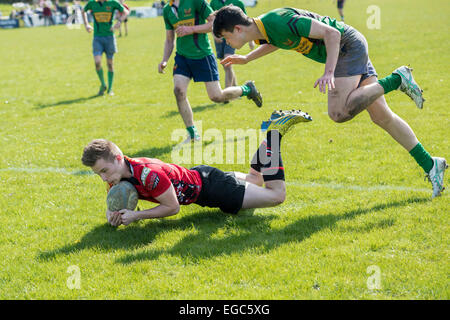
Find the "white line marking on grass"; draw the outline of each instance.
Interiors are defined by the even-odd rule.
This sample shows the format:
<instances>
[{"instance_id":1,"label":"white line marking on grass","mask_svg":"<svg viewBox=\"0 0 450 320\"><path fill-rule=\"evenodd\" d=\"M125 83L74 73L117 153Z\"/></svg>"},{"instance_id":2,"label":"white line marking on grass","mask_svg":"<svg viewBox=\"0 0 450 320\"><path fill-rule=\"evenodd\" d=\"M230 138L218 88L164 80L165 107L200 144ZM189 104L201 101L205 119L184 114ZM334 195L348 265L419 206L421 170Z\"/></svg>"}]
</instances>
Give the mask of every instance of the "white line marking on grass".
<instances>
[{"instance_id":1,"label":"white line marking on grass","mask_svg":"<svg viewBox=\"0 0 450 320\"><path fill-rule=\"evenodd\" d=\"M402 191L425 192L429 192L431 189L422 188L418 188L402 186L383 185L367 186L349 185L334 183L314 183L316 182L308 183L302 183L298 181L287 181L286 184L289 185L307 188L323 188L339 190L352 190L369 192L372 191L390 191L388 190L397 191Z\"/></svg>"},{"instance_id":2,"label":"white line marking on grass","mask_svg":"<svg viewBox=\"0 0 450 320\"><path fill-rule=\"evenodd\" d=\"M42 168L31 167L27 168L11 167L8 168L2 168L1 167L0 172L10 172L31 173L56 173L72 175L92 175L93 173L92 171L88 170L68 170L64 168L56 168L52 167Z\"/></svg>"},{"instance_id":3,"label":"white line marking on grass","mask_svg":"<svg viewBox=\"0 0 450 320\"><path fill-rule=\"evenodd\" d=\"M289 185L306 188L324 188L338 190L351 190L368 192L373 191L400 191L423 192L428 192L431 190L424 188L418 188L403 186L384 185L366 186L350 185L334 183L318 183L314 182L306 183L301 183L303 182L292 180L294 181L286 181L286 184ZM0 172L42 173L58 173L62 174L83 176L84 175L93 175L93 172L89 170L68 170L64 168L59 168L51 167L43 168L31 167L27 168L13 167L7 168L0 168Z\"/></svg>"}]
</instances>

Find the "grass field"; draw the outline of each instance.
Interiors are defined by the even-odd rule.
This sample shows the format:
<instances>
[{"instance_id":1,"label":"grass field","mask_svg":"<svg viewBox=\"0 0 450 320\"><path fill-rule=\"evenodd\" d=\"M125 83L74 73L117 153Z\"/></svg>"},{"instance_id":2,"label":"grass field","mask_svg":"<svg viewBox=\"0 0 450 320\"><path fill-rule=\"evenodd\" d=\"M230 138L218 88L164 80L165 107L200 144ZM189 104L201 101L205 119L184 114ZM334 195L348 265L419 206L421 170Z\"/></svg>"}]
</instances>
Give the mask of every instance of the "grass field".
<instances>
[{"instance_id":1,"label":"grass field","mask_svg":"<svg viewBox=\"0 0 450 320\"><path fill-rule=\"evenodd\" d=\"M82 148L94 138L106 138L118 144L126 155L155 157L172 162L173 131L184 127L174 99L171 73L157 74L157 67L163 55L164 21L160 18L129 20L129 37L118 38L119 53L115 57L115 97L94 97L99 86L91 53L92 34L62 26L28 29L0 30L0 147L3 155L0 165L0 206L2 221L0 225L0 299L449 299L449 193L431 201L431 186L414 160L364 113L348 123L336 124L328 118L326 99L312 84L323 74L323 66L292 52L280 51L244 66L235 67L239 83L253 78L264 96L264 105L260 110L245 98L226 105L211 103L202 84L192 84L188 92L196 121L201 121L203 132L214 129L225 135L227 129L255 129L276 108L300 108L310 113L315 121L297 127L284 138L282 150L287 179L287 200L279 207L242 212L235 217L195 205L183 207L178 215L162 220L146 221L115 229L105 223L105 184L80 163ZM450 114L449 75L450 43L448 39L450 4L447 0L422 1L416 0L347 1L345 9L346 22L360 30L368 39L371 59L381 77L400 65L411 64L427 98L424 110L418 110L405 95L394 91L386 98L392 109L410 124L421 142L432 155L450 158L448 133ZM335 5L330 1L292 1L270 0L248 10L254 16L280 6L297 6L326 15L337 16ZM368 30L366 7L375 3L381 10L381 30ZM225 170L248 171L248 164L223 162L213 165ZM150 208L152 204L140 201L140 208ZM183 165L189 167L200 163L193 161Z\"/></svg>"}]
</instances>

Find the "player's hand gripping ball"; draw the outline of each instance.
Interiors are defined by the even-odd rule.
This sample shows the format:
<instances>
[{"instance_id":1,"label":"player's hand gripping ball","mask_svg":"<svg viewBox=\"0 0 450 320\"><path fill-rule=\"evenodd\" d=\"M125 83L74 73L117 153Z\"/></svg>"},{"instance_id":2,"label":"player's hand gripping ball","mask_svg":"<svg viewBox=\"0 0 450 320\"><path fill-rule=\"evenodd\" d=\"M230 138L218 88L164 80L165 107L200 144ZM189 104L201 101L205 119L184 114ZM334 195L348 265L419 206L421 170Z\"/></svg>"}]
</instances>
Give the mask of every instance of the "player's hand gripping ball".
<instances>
[{"instance_id":1,"label":"player's hand gripping ball","mask_svg":"<svg viewBox=\"0 0 450 320\"><path fill-rule=\"evenodd\" d=\"M129 182L125 181L121 181L121 182L111 188L108 193L106 201L108 210L112 212L118 211L124 209L133 210L136 208L138 201L138 194L134 186Z\"/></svg>"}]
</instances>

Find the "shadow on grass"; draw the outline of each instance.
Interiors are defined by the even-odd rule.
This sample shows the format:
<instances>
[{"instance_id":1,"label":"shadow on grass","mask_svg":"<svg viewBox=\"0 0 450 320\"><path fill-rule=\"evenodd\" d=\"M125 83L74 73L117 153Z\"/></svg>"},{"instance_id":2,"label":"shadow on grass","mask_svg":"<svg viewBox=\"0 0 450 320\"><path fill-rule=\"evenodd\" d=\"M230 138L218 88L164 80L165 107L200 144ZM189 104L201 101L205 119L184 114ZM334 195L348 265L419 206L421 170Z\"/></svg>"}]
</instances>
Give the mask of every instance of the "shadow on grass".
<instances>
[{"instance_id":1,"label":"shadow on grass","mask_svg":"<svg viewBox=\"0 0 450 320\"><path fill-rule=\"evenodd\" d=\"M218 229L230 223L238 222L239 226L244 227L248 218L244 219L249 215L250 210L245 211L240 222L232 216L224 213L217 209L209 209L177 219L168 219L154 220L143 225L133 224L126 227L122 226L118 228L113 227L108 224L104 224L96 227L83 236L80 240L73 244L69 244L53 250L41 252L37 258L40 260L50 260L60 255L68 255L85 249L94 248L107 251L118 249L131 249L141 247L153 242L158 233L174 230L185 230L190 229L194 226L198 232L206 237L208 237ZM265 217L251 216L252 223L260 225L269 218L275 218L275 216L269 217Z\"/></svg>"},{"instance_id":2,"label":"shadow on grass","mask_svg":"<svg viewBox=\"0 0 450 320\"><path fill-rule=\"evenodd\" d=\"M160 220L142 225L133 225L123 228L116 229L106 224L95 228L88 233L77 243L53 250L41 253L37 258L43 260L49 260L61 254L70 254L81 250L95 247L107 251L117 249L137 249L153 242L158 233L174 230L190 230L194 227L197 232L186 236L176 244L169 249L150 249L134 254L129 254L115 261L124 264L157 259L160 255L169 254L187 258L191 261L242 252L251 249L266 252L286 243L303 241L319 231L331 228L339 221L353 219L359 216L380 211L391 208L406 206L413 203L423 203L431 200L427 198L411 198L406 200L376 205L372 207L353 210L342 214L329 214L305 217L281 229L272 229L270 222L280 217L276 215L255 216L245 211L236 216L225 215L218 210L207 210L178 219ZM373 228L385 228L394 224L392 222L380 225L374 224ZM221 236L214 235L220 229L225 230ZM228 226L232 232L227 234Z\"/></svg>"},{"instance_id":3,"label":"shadow on grass","mask_svg":"<svg viewBox=\"0 0 450 320\"><path fill-rule=\"evenodd\" d=\"M50 104L40 104L35 108L37 109L41 109L50 107L54 107L64 105L68 105L72 104L79 103L100 97L99 95L94 95L92 96L79 98L75 99L65 100L57 102Z\"/></svg>"},{"instance_id":4,"label":"shadow on grass","mask_svg":"<svg viewBox=\"0 0 450 320\"><path fill-rule=\"evenodd\" d=\"M185 237L171 248L167 250L148 250L135 254L128 254L116 261L123 264L157 259L161 254L169 254L188 258L193 261L200 259L223 255L228 255L245 251L249 249L257 250L263 252L267 252L286 243L296 242L300 242L310 237L317 232L333 227L338 221L354 219L359 216L391 208L404 206L414 203L420 203L430 201L428 198L412 198L403 201L393 202L377 205L370 208L352 210L343 214L329 214L317 216L309 216L299 220L281 229L274 229L270 227L270 221L279 217L274 215L259 217L254 216L241 220L238 216L234 221L234 226L241 232L221 238L211 238L211 232L199 232ZM384 225L385 227L389 227L393 223ZM378 225L374 226L375 229L383 226ZM222 226L216 225L217 229Z\"/></svg>"},{"instance_id":5,"label":"shadow on grass","mask_svg":"<svg viewBox=\"0 0 450 320\"><path fill-rule=\"evenodd\" d=\"M198 113L203 111L207 109L213 109L221 105L222 104L213 103L211 104L201 105L193 107L192 110L194 113ZM173 110L168 112L161 117L165 118L169 118L180 115L178 110Z\"/></svg>"},{"instance_id":6,"label":"shadow on grass","mask_svg":"<svg viewBox=\"0 0 450 320\"><path fill-rule=\"evenodd\" d=\"M134 158L140 157L155 158L161 158L166 155L171 153L173 148L178 144L174 143L173 144L161 147L154 147L141 150L129 155L129 157Z\"/></svg>"},{"instance_id":7,"label":"shadow on grass","mask_svg":"<svg viewBox=\"0 0 450 320\"><path fill-rule=\"evenodd\" d=\"M182 154L189 151L191 156L194 148L199 148L204 147L217 142L214 140L207 141L203 140L200 142L196 142L195 146L193 143L184 144L182 139L179 143L172 142L174 143L161 147L155 147L144 149L128 155L129 157L134 158L142 157L153 158L157 158L164 161L173 161L166 156L172 155L172 151L177 153ZM241 139L228 140L224 142L233 141L243 140L245 141L249 139L246 137ZM190 155L188 159L192 159ZM201 149L200 152L204 152Z\"/></svg>"}]
</instances>

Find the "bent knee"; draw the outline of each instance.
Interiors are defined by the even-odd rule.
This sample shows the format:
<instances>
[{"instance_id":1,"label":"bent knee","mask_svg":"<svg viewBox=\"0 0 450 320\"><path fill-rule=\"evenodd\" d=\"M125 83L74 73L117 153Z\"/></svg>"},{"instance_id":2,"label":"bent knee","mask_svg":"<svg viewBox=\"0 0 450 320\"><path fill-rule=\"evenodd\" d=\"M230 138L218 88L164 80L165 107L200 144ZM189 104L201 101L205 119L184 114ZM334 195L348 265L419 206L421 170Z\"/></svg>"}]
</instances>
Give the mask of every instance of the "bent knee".
<instances>
[{"instance_id":1,"label":"bent knee","mask_svg":"<svg viewBox=\"0 0 450 320\"><path fill-rule=\"evenodd\" d=\"M352 116L346 112L340 111L329 111L328 114L331 120L332 120L337 123L342 123L352 119Z\"/></svg>"},{"instance_id":2,"label":"bent knee","mask_svg":"<svg viewBox=\"0 0 450 320\"><path fill-rule=\"evenodd\" d=\"M279 191L281 192L276 192L273 196L272 200L275 206L278 205L282 204L285 201L286 197L286 192Z\"/></svg>"},{"instance_id":3,"label":"bent knee","mask_svg":"<svg viewBox=\"0 0 450 320\"><path fill-rule=\"evenodd\" d=\"M210 95L209 97L211 101L218 103L223 102L225 101L223 97L223 96L215 94L216 95Z\"/></svg>"},{"instance_id":4,"label":"bent knee","mask_svg":"<svg viewBox=\"0 0 450 320\"><path fill-rule=\"evenodd\" d=\"M186 91L179 87L175 86L174 89L174 94L177 100L182 100L186 99L187 95Z\"/></svg>"}]
</instances>

